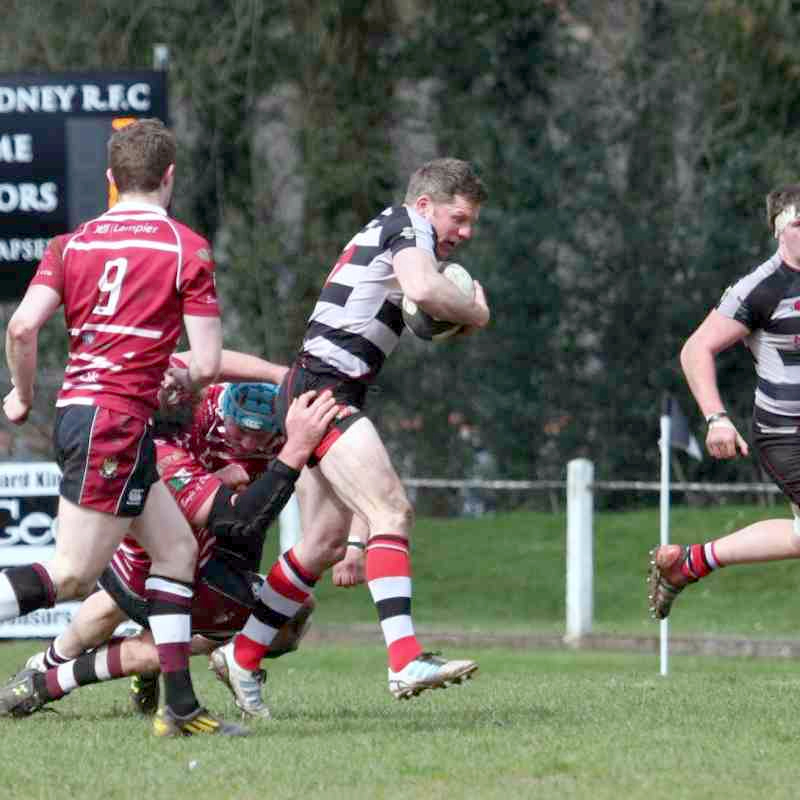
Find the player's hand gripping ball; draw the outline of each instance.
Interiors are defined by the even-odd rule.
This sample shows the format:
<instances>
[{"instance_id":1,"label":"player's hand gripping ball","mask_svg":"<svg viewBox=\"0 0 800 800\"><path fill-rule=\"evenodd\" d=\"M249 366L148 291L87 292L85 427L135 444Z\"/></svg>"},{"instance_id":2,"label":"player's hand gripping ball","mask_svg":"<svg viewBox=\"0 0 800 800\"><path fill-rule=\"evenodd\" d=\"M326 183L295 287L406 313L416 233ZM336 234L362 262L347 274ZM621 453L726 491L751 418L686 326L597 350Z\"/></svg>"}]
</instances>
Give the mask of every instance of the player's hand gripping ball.
<instances>
[{"instance_id":1,"label":"player's hand gripping ball","mask_svg":"<svg viewBox=\"0 0 800 800\"><path fill-rule=\"evenodd\" d=\"M402 302L402 313L405 324L417 337L429 341L440 341L451 337L460 331L464 326L460 324L434 318L421 309L417 304L404 296ZM464 267L457 263L443 262L439 264L439 271L462 291L467 297L474 298L474 283L470 275Z\"/></svg>"}]
</instances>

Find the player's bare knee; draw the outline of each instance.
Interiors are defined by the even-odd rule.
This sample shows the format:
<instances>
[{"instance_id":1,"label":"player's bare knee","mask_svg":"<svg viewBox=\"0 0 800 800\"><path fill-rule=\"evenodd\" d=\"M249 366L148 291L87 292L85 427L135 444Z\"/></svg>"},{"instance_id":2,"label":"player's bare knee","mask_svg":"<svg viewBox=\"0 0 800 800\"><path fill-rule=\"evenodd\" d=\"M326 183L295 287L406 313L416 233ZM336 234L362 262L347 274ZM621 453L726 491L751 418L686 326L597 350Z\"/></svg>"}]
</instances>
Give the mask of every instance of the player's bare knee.
<instances>
[{"instance_id":1,"label":"player's bare knee","mask_svg":"<svg viewBox=\"0 0 800 800\"><path fill-rule=\"evenodd\" d=\"M196 539L192 536L183 536L171 546L169 550L158 554L159 557L153 556L152 561L152 572L156 574L178 575L186 570L193 571L198 555L198 545Z\"/></svg>"},{"instance_id":2,"label":"player's bare knee","mask_svg":"<svg viewBox=\"0 0 800 800\"><path fill-rule=\"evenodd\" d=\"M388 505L381 515L382 518L378 524L370 526L370 534L391 532L391 533L408 537L414 523L414 509L403 492L391 497Z\"/></svg>"},{"instance_id":3,"label":"player's bare knee","mask_svg":"<svg viewBox=\"0 0 800 800\"><path fill-rule=\"evenodd\" d=\"M56 580L57 590L57 598L59 601L68 600L81 600L89 596L95 587L97 577L80 574L70 570L65 570L60 572Z\"/></svg>"},{"instance_id":4,"label":"player's bare knee","mask_svg":"<svg viewBox=\"0 0 800 800\"><path fill-rule=\"evenodd\" d=\"M346 543L339 540L327 540L320 543L319 552L320 559L325 562L326 568L331 566L342 559L346 548Z\"/></svg>"}]
</instances>

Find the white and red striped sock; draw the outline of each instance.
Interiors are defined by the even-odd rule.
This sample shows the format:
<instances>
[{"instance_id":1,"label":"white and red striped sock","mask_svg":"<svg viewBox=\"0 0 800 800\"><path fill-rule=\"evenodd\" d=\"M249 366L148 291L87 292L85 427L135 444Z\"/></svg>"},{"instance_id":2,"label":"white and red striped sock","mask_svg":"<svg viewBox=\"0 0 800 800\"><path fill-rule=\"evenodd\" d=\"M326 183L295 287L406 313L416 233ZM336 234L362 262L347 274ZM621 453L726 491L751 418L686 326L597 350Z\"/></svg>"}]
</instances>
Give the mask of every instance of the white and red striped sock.
<instances>
[{"instance_id":1,"label":"white and red striped sock","mask_svg":"<svg viewBox=\"0 0 800 800\"><path fill-rule=\"evenodd\" d=\"M234 657L237 664L243 668L253 671L258 669L261 661L281 627L299 612L305 600L312 595L318 577L307 570L301 565L292 548L278 558L272 567L260 590L258 602L242 630L234 639Z\"/></svg>"},{"instance_id":2,"label":"white and red striped sock","mask_svg":"<svg viewBox=\"0 0 800 800\"><path fill-rule=\"evenodd\" d=\"M370 538L366 547L366 581L376 607L387 647L389 666L396 673L421 654L422 649L415 635L411 613L412 588L408 540L403 536L380 534Z\"/></svg>"}]
</instances>

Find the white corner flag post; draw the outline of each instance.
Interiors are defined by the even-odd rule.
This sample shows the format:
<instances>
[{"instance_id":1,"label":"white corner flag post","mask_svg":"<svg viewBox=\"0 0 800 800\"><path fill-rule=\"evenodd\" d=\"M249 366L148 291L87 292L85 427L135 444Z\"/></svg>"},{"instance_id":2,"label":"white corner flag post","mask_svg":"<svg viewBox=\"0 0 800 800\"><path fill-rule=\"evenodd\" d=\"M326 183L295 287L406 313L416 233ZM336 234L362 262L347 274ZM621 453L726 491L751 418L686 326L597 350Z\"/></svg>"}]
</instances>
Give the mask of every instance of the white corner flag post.
<instances>
[{"instance_id":1,"label":"white corner flag post","mask_svg":"<svg viewBox=\"0 0 800 800\"><path fill-rule=\"evenodd\" d=\"M670 405L666 402L660 421L660 542L662 546L669 543L670 478L670 454L671 428ZM668 673L668 646L669 622L667 618L660 620L660 674L665 677Z\"/></svg>"},{"instance_id":2,"label":"white corner flag post","mask_svg":"<svg viewBox=\"0 0 800 800\"><path fill-rule=\"evenodd\" d=\"M690 431L689 424L676 399L667 394L664 398L662 414L660 421L660 460L661 464L660 493L660 545L667 545L669 541L670 479L670 460L671 448L680 449L697 460L702 460L703 456L699 444ZM660 671L663 676L668 675L668 619L661 619L660 624Z\"/></svg>"}]
</instances>

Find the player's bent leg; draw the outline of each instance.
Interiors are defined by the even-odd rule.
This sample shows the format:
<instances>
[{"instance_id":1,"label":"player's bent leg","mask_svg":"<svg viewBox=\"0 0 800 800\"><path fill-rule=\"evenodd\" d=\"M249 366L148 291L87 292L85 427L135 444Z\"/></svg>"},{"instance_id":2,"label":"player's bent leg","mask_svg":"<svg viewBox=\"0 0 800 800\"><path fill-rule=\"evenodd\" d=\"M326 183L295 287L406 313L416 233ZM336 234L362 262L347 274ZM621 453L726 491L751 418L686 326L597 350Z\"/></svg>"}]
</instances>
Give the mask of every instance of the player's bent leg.
<instances>
[{"instance_id":1,"label":"player's bent leg","mask_svg":"<svg viewBox=\"0 0 800 800\"><path fill-rule=\"evenodd\" d=\"M58 666L76 658L91 648L96 647L109 640L119 624L125 621L126 616L105 590L97 590L82 602L76 614L67 627L49 646L46 650L37 652L26 660L25 668L43 672L52 667Z\"/></svg>"},{"instance_id":2,"label":"player's bent leg","mask_svg":"<svg viewBox=\"0 0 800 800\"><path fill-rule=\"evenodd\" d=\"M127 520L74 504L62 496L59 500L58 514L59 532L56 542L54 558L48 562L12 567L0 574L0 619L10 619L30 612L39 608L52 607L57 601L82 598L92 590L95 581L121 539L128 524Z\"/></svg>"},{"instance_id":3,"label":"player's bent leg","mask_svg":"<svg viewBox=\"0 0 800 800\"><path fill-rule=\"evenodd\" d=\"M77 505L61 496L58 505L58 532L53 560L47 565L57 589L57 601L87 597L94 588L97 579L107 564L130 526L131 520Z\"/></svg>"},{"instance_id":4,"label":"player's bent leg","mask_svg":"<svg viewBox=\"0 0 800 800\"><path fill-rule=\"evenodd\" d=\"M126 620L127 616L108 593L102 589L93 593L81 603L76 614L65 631L58 638L58 652L65 658L69 659L78 657L82 653L109 640L118 626Z\"/></svg>"},{"instance_id":5,"label":"player's bent leg","mask_svg":"<svg viewBox=\"0 0 800 800\"><path fill-rule=\"evenodd\" d=\"M132 532L151 557L153 568L145 584L146 594L149 605L148 620L158 651L165 696L164 705L154 719L153 730L157 736L186 735L201 733L225 733L240 735L227 729L226 723L213 717L201 707L194 691L189 668L192 599L194 595L194 575L197 553L197 543L184 517L163 483L159 480L152 487L142 514L135 522ZM197 714L206 720L202 725Z\"/></svg>"},{"instance_id":6,"label":"player's bent leg","mask_svg":"<svg viewBox=\"0 0 800 800\"><path fill-rule=\"evenodd\" d=\"M444 660L433 654L425 653L416 637L411 614L412 588L408 536L413 520L413 512L404 489L377 431L367 418L360 418L334 443L320 463L320 471L344 503L367 521L370 534L366 549L366 581L376 607L387 647L389 690L398 700L413 697L427 689L457 684L472 676L478 669L476 662L469 660ZM358 480L364 474L372 476L369 482Z\"/></svg>"}]
</instances>

